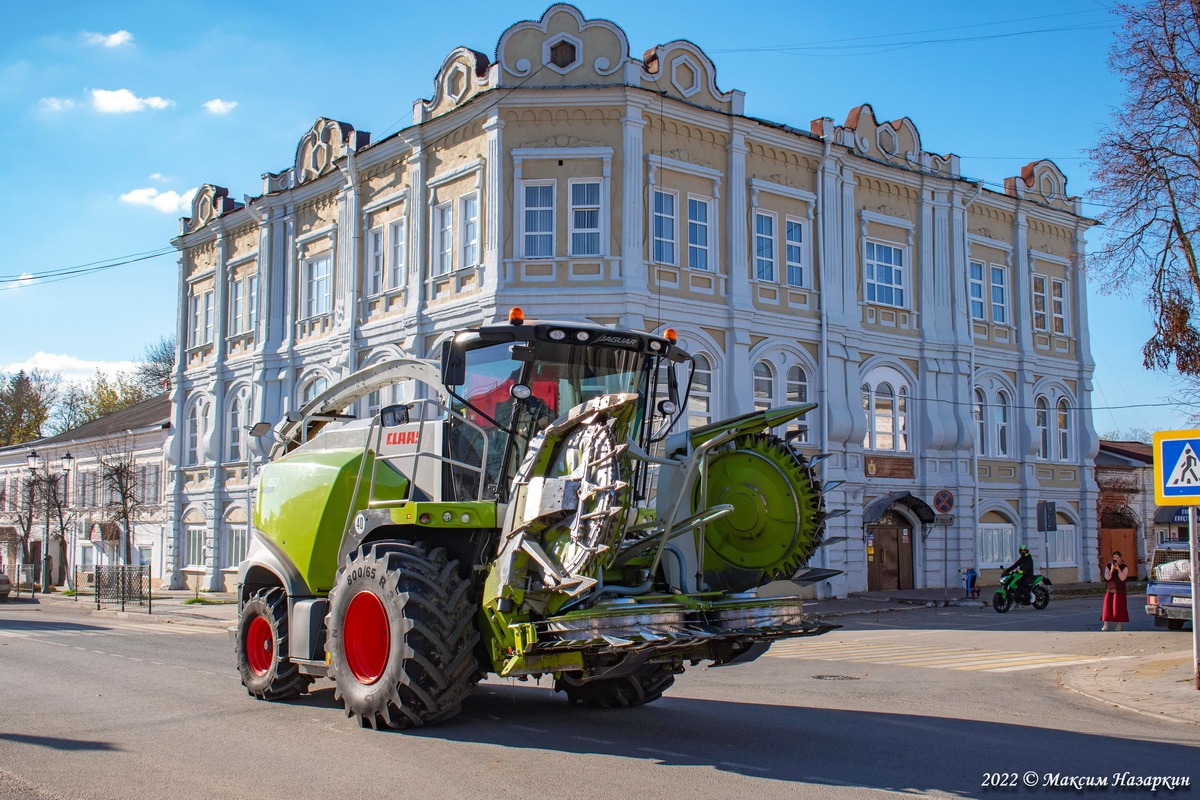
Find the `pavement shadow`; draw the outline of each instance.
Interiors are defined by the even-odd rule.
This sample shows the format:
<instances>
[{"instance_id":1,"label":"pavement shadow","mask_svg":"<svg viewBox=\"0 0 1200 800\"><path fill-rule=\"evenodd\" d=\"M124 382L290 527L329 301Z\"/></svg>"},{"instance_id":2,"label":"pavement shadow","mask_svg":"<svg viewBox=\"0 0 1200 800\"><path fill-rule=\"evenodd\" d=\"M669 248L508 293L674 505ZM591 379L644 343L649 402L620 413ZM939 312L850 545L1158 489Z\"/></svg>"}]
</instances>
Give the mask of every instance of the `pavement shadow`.
<instances>
[{"instance_id":1,"label":"pavement shadow","mask_svg":"<svg viewBox=\"0 0 1200 800\"><path fill-rule=\"evenodd\" d=\"M1113 775L1115 754L1124 765L1160 765L1193 763L1197 749L1184 744L1135 741L1115 736L1069 732L1036 725L966 720L916 714L882 713L670 697L641 708L600 711L573 706L545 688L481 685L464 705L462 715L437 726L404 732L406 736L573 754L595 754L642 759L669 766L701 766L745 776L834 787L857 786L906 793L921 793L935 790L974 796L984 792L985 773L1025 773L1074 775ZM1153 774L1173 773L1161 766Z\"/></svg>"},{"instance_id":2,"label":"pavement shadow","mask_svg":"<svg viewBox=\"0 0 1200 800\"><path fill-rule=\"evenodd\" d=\"M81 623L30 618L22 619L0 619L0 630L19 631L25 630L34 631L105 631L110 629L106 626L85 624Z\"/></svg>"},{"instance_id":3,"label":"pavement shadow","mask_svg":"<svg viewBox=\"0 0 1200 800\"><path fill-rule=\"evenodd\" d=\"M110 742L85 740L0 732L0 741L8 741L33 745L60 751L121 751L120 747Z\"/></svg>"}]
</instances>

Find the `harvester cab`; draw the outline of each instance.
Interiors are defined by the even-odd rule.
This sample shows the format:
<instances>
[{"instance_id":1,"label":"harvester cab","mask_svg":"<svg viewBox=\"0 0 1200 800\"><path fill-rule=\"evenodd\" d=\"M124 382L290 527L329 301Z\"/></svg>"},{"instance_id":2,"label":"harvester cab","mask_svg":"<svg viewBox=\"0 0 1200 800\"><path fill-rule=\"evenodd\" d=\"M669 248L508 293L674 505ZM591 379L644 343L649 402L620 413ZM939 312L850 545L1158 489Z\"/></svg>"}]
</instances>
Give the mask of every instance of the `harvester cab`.
<instances>
[{"instance_id":1,"label":"harvester cab","mask_svg":"<svg viewBox=\"0 0 1200 800\"><path fill-rule=\"evenodd\" d=\"M692 361L669 330L661 336L575 323L526 321L516 308L508 320L456 333L443 347L440 363L408 359L370 367L339 382L277 426L272 459L261 472L254 518L254 544L239 572L242 609L236 644L240 671L250 693L266 700L297 693L317 676L331 677L347 711L366 725L403 727L441 720L455 713L472 684L488 671L507 677L550 676L570 700L599 706L640 704L658 698L688 662L734 663L754 659L778 638L817 635L834 627L806 615L799 597L760 598L754 590L776 579L824 580L837 572L805 567L821 543L827 515L813 466L789 440L772 432L793 426L813 405L762 410L688 430L685 420ZM405 397L364 420L346 414L360 400L388 390Z\"/></svg>"}]
</instances>

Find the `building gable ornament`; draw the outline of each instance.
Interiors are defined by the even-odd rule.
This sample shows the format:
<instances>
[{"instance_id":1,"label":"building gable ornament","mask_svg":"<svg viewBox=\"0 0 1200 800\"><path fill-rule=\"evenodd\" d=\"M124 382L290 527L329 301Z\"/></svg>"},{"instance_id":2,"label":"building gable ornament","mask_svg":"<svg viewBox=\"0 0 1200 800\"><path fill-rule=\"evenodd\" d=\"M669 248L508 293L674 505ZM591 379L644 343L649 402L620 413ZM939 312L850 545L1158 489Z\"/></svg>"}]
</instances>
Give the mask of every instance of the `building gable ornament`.
<instances>
[{"instance_id":1,"label":"building gable ornament","mask_svg":"<svg viewBox=\"0 0 1200 800\"><path fill-rule=\"evenodd\" d=\"M622 29L610 21L601 19L588 20L572 5L560 3L549 7L539 20L519 22L505 30L497 44L496 61L501 66L500 85L511 85L516 83L505 76L523 80L532 76L535 70L547 69L562 76L591 60L591 68L599 77L609 77L621 70L630 60L627 39ZM540 53L541 63L535 68L529 56Z\"/></svg>"},{"instance_id":2,"label":"building gable ornament","mask_svg":"<svg viewBox=\"0 0 1200 800\"><path fill-rule=\"evenodd\" d=\"M229 189L211 184L203 184L192 198L190 216L180 219L180 234L186 234L201 229L210 222L225 214L239 209L244 206L229 197Z\"/></svg>"}]
</instances>

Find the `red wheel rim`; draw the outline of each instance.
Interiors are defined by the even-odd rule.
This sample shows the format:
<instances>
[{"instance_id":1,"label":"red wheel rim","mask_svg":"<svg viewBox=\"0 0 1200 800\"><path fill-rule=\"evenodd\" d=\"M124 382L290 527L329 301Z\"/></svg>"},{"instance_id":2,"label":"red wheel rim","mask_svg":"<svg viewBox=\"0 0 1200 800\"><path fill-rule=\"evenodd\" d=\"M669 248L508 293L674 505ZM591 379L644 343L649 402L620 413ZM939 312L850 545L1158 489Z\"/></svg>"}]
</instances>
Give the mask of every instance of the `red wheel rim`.
<instances>
[{"instance_id":1,"label":"red wheel rim","mask_svg":"<svg viewBox=\"0 0 1200 800\"><path fill-rule=\"evenodd\" d=\"M255 616L250 622L246 632L245 645L248 665L253 673L259 676L265 675L270 669L274 660L274 635L269 623L263 616Z\"/></svg>"},{"instance_id":2,"label":"red wheel rim","mask_svg":"<svg viewBox=\"0 0 1200 800\"><path fill-rule=\"evenodd\" d=\"M343 649L348 667L356 679L363 684L369 685L379 680L386 666L390 649L390 634L386 612L379 598L371 592L364 591L357 594L350 602L345 615Z\"/></svg>"}]
</instances>

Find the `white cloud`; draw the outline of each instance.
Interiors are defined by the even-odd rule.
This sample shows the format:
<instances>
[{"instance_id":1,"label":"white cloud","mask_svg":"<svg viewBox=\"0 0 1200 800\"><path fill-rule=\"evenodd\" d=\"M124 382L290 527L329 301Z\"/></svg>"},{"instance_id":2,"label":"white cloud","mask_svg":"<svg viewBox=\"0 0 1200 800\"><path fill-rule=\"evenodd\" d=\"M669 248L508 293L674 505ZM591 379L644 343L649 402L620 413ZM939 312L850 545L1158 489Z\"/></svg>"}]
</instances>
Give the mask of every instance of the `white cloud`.
<instances>
[{"instance_id":1,"label":"white cloud","mask_svg":"<svg viewBox=\"0 0 1200 800\"><path fill-rule=\"evenodd\" d=\"M82 35L88 43L101 45L108 48L119 47L133 42L133 34L125 30L120 30L111 34L105 34L90 32L86 32Z\"/></svg>"},{"instance_id":2,"label":"white cloud","mask_svg":"<svg viewBox=\"0 0 1200 800\"><path fill-rule=\"evenodd\" d=\"M174 179L157 172L148 176L149 179L158 182L170 182Z\"/></svg>"},{"instance_id":3,"label":"white cloud","mask_svg":"<svg viewBox=\"0 0 1200 800\"><path fill-rule=\"evenodd\" d=\"M190 210L192 199L198 188L189 189L180 194L173 191L161 192L154 187L136 189L120 195L119 199L123 202L134 205L151 207L163 213L169 213L186 212Z\"/></svg>"},{"instance_id":4,"label":"white cloud","mask_svg":"<svg viewBox=\"0 0 1200 800\"><path fill-rule=\"evenodd\" d=\"M175 105L175 101L156 96L141 98L126 89L117 90L91 90L93 108L102 113L125 113L142 111L148 108L157 109L164 109Z\"/></svg>"},{"instance_id":5,"label":"white cloud","mask_svg":"<svg viewBox=\"0 0 1200 800\"><path fill-rule=\"evenodd\" d=\"M63 354L54 354L39 352L23 362L16 362L0 367L0 371L12 373L23 369L28 372L35 369L50 373L60 373L64 380L77 383L84 382L93 378L97 369L109 377L113 377L119 372L128 372L135 368L136 363L128 361L109 362L105 361L90 361Z\"/></svg>"},{"instance_id":6,"label":"white cloud","mask_svg":"<svg viewBox=\"0 0 1200 800\"><path fill-rule=\"evenodd\" d=\"M34 277L31 273L26 272L20 275L15 287L19 288L31 285L35 282Z\"/></svg>"},{"instance_id":7,"label":"white cloud","mask_svg":"<svg viewBox=\"0 0 1200 800\"><path fill-rule=\"evenodd\" d=\"M67 98L47 97L39 101L42 109L53 112L68 110L76 107L76 101Z\"/></svg>"},{"instance_id":8,"label":"white cloud","mask_svg":"<svg viewBox=\"0 0 1200 800\"><path fill-rule=\"evenodd\" d=\"M217 115L223 115L228 113L239 104L235 101L229 101L218 99L209 100L203 104L206 110Z\"/></svg>"}]
</instances>

